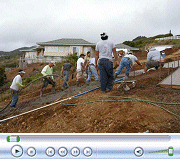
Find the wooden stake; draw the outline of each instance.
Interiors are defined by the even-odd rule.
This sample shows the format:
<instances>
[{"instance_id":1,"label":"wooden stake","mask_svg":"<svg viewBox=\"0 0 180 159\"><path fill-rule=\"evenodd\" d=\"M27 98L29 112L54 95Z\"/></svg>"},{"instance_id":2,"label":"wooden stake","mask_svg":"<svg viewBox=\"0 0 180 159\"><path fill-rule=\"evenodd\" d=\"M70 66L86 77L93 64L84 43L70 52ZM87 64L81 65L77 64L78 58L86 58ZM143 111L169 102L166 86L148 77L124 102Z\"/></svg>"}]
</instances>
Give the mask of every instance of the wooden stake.
<instances>
[{"instance_id":1,"label":"wooden stake","mask_svg":"<svg viewBox=\"0 0 180 159\"><path fill-rule=\"evenodd\" d=\"M171 75L171 89L172 87L172 81L173 83L172 78L172 72ZM172 67L173 69L173 65L172 63Z\"/></svg>"}]
</instances>

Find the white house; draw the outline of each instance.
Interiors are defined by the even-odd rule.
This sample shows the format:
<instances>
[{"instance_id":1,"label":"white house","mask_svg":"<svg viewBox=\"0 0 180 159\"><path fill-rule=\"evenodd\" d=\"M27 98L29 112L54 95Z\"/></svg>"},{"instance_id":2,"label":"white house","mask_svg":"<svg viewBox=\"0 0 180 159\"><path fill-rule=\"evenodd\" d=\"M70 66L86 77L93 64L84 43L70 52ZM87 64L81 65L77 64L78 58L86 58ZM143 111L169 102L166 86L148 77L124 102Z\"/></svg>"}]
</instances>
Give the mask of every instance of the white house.
<instances>
[{"instance_id":1,"label":"white house","mask_svg":"<svg viewBox=\"0 0 180 159\"><path fill-rule=\"evenodd\" d=\"M28 63L28 64L32 63L41 62L45 62L44 59L44 48L40 46L34 46L33 48L24 50L19 50L24 53L24 57L20 59L20 62L23 62L24 61Z\"/></svg>"},{"instance_id":2,"label":"white house","mask_svg":"<svg viewBox=\"0 0 180 159\"><path fill-rule=\"evenodd\" d=\"M68 55L77 53L77 57L78 56L83 53L86 54L89 50L92 54L93 53L95 52L95 48L96 44L92 43L89 42L83 39L78 39L62 38L62 39L51 41L46 42L42 42L36 43L39 45L44 48L45 48L44 53L44 57L50 57L56 61L57 59L59 62L60 58L62 61L63 57L64 57Z\"/></svg>"},{"instance_id":3,"label":"white house","mask_svg":"<svg viewBox=\"0 0 180 159\"><path fill-rule=\"evenodd\" d=\"M24 59L28 64L32 63L41 62L51 62L49 61L56 62L61 62L63 58L71 54L77 53L77 57L78 56L83 53L85 54L89 51L92 53L94 53L96 44L92 43L89 42L83 39L62 38L62 39L52 41L44 42L37 42L38 46L28 50L22 50L20 51L24 52Z\"/></svg>"}]
</instances>

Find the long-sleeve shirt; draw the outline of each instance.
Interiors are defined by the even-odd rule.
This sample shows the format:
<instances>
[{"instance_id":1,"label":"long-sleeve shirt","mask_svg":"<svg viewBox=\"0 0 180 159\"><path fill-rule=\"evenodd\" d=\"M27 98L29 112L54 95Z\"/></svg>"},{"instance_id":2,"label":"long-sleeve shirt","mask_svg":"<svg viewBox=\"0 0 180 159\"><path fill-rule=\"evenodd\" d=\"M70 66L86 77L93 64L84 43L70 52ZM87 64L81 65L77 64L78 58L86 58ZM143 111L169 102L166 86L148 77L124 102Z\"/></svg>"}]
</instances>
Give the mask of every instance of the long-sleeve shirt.
<instances>
[{"instance_id":1,"label":"long-sleeve shirt","mask_svg":"<svg viewBox=\"0 0 180 159\"><path fill-rule=\"evenodd\" d=\"M41 74L42 72L43 76L52 75L53 73L53 68L51 67L48 66L50 65L47 65L42 69ZM53 79L53 76L50 77Z\"/></svg>"},{"instance_id":2,"label":"long-sleeve shirt","mask_svg":"<svg viewBox=\"0 0 180 159\"><path fill-rule=\"evenodd\" d=\"M21 87L22 88L23 87L22 82L22 77L19 75L17 75L13 80L12 84L11 84L10 88L14 90L19 91Z\"/></svg>"}]
</instances>

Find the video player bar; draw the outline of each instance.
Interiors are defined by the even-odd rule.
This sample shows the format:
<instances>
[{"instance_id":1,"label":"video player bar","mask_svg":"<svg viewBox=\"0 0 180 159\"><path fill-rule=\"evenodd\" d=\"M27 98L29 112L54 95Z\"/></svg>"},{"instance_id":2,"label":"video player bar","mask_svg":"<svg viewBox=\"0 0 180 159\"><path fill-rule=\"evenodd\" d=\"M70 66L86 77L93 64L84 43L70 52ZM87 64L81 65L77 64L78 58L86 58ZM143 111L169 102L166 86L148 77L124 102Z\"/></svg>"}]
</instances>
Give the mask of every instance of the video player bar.
<instances>
[{"instance_id":1,"label":"video player bar","mask_svg":"<svg viewBox=\"0 0 180 159\"><path fill-rule=\"evenodd\" d=\"M152 159L168 159L166 158L179 159L180 157L180 134L16 134L0 134L0 141L1 145L0 150L0 159L9 159L18 158L27 159L31 158L38 159L46 159L52 158L56 159L60 158L73 159L75 158L80 159L133 159L141 158Z\"/></svg>"}]
</instances>

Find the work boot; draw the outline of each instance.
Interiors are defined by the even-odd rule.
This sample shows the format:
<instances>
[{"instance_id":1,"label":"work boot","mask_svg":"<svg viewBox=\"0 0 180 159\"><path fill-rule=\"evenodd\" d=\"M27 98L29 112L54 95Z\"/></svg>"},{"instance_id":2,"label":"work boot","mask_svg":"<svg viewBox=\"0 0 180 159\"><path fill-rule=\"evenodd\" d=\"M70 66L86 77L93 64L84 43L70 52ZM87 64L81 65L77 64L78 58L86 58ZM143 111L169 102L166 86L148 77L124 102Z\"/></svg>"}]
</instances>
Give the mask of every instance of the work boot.
<instances>
[{"instance_id":1,"label":"work boot","mask_svg":"<svg viewBox=\"0 0 180 159\"><path fill-rule=\"evenodd\" d=\"M125 79L128 79L129 77L129 73L126 73L125 75Z\"/></svg>"},{"instance_id":2,"label":"work boot","mask_svg":"<svg viewBox=\"0 0 180 159\"><path fill-rule=\"evenodd\" d=\"M40 93L40 97L43 97L44 91L44 89L41 89Z\"/></svg>"},{"instance_id":3,"label":"work boot","mask_svg":"<svg viewBox=\"0 0 180 159\"><path fill-rule=\"evenodd\" d=\"M116 80L117 76L117 74L114 75L114 80Z\"/></svg>"},{"instance_id":4,"label":"work boot","mask_svg":"<svg viewBox=\"0 0 180 159\"><path fill-rule=\"evenodd\" d=\"M66 85L65 89L66 87L66 89L69 88L69 84L67 82Z\"/></svg>"},{"instance_id":5,"label":"work boot","mask_svg":"<svg viewBox=\"0 0 180 159\"><path fill-rule=\"evenodd\" d=\"M62 85L61 90L63 91L65 89Z\"/></svg>"},{"instance_id":6,"label":"work boot","mask_svg":"<svg viewBox=\"0 0 180 159\"><path fill-rule=\"evenodd\" d=\"M56 87L52 87L51 92L52 90L53 95L54 94L56 93L55 88Z\"/></svg>"},{"instance_id":7,"label":"work boot","mask_svg":"<svg viewBox=\"0 0 180 159\"><path fill-rule=\"evenodd\" d=\"M86 85L89 86L90 82L91 81L86 81Z\"/></svg>"},{"instance_id":8,"label":"work boot","mask_svg":"<svg viewBox=\"0 0 180 159\"><path fill-rule=\"evenodd\" d=\"M80 85L78 80L76 83L77 87L81 86Z\"/></svg>"}]
</instances>

